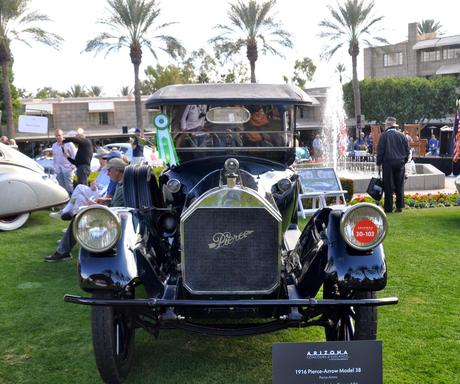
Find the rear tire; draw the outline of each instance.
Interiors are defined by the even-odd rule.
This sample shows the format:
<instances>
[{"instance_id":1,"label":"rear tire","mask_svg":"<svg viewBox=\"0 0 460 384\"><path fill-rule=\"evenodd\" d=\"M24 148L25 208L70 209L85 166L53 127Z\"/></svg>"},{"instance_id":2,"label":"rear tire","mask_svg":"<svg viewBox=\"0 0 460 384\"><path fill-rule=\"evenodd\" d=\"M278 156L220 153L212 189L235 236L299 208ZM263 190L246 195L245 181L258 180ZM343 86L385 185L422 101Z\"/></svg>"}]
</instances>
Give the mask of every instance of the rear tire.
<instances>
[{"instance_id":1,"label":"rear tire","mask_svg":"<svg viewBox=\"0 0 460 384\"><path fill-rule=\"evenodd\" d=\"M31 213L27 212L22 214L0 218L0 231L12 231L17 229L23 226L29 218Z\"/></svg>"},{"instance_id":2,"label":"rear tire","mask_svg":"<svg viewBox=\"0 0 460 384\"><path fill-rule=\"evenodd\" d=\"M132 317L126 309L118 307L92 306L92 336L97 368L104 382L113 384L122 383L128 374L132 363L134 352L135 329Z\"/></svg>"},{"instance_id":3,"label":"rear tire","mask_svg":"<svg viewBox=\"0 0 460 384\"><path fill-rule=\"evenodd\" d=\"M339 308L330 312L325 315L325 335L327 341L373 340L375 340L377 336L378 319L377 318L377 307L373 306L362 306L352 307ZM326 299L376 299L376 292L368 291L359 291L349 292L345 295L341 295L336 293L330 284L325 283L323 289L323 297Z\"/></svg>"}]
</instances>

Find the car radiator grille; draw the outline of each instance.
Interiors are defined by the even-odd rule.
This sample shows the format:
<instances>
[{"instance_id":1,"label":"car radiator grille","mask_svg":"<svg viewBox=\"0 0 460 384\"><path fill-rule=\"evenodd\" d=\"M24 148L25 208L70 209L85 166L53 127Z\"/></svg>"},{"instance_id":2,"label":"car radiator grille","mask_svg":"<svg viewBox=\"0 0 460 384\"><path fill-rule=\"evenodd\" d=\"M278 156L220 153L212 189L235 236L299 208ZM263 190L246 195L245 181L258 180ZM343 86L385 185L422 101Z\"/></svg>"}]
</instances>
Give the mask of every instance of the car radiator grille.
<instances>
[{"instance_id":1,"label":"car radiator grille","mask_svg":"<svg viewBox=\"0 0 460 384\"><path fill-rule=\"evenodd\" d=\"M183 243L182 256L184 285L192 293L212 293L219 294L232 293L236 294L249 293L269 293L277 286L279 279L279 223L265 208L199 208L184 221L182 229Z\"/></svg>"}]
</instances>

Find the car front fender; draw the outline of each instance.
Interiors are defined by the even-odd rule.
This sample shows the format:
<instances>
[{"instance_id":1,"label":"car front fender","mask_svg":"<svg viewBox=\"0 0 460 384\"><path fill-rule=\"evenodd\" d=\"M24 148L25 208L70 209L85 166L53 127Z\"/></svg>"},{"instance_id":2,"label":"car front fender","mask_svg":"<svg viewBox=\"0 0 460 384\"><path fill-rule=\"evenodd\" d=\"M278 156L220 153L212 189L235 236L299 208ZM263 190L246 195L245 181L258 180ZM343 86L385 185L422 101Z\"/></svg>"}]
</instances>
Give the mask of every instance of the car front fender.
<instances>
[{"instance_id":1,"label":"car front fender","mask_svg":"<svg viewBox=\"0 0 460 384\"><path fill-rule=\"evenodd\" d=\"M346 244L340 233L340 225L341 211L331 211L327 231L328 246L327 259L325 270L327 278L338 285L340 289L352 289L370 291L377 291L385 288L387 280L387 270L384 250L382 244L369 251L364 252L355 250L348 246Z\"/></svg>"},{"instance_id":2,"label":"car front fender","mask_svg":"<svg viewBox=\"0 0 460 384\"><path fill-rule=\"evenodd\" d=\"M105 290L106 291L120 291L137 281L139 277L139 273L135 255L135 244L137 237L134 227L132 213L128 211L124 211L119 214L121 225L121 236L114 248L101 254L93 253L83 248L80 249L78 266L80 278L80 285L83 290L90 292Z\"/></svg>"}]
</instances>

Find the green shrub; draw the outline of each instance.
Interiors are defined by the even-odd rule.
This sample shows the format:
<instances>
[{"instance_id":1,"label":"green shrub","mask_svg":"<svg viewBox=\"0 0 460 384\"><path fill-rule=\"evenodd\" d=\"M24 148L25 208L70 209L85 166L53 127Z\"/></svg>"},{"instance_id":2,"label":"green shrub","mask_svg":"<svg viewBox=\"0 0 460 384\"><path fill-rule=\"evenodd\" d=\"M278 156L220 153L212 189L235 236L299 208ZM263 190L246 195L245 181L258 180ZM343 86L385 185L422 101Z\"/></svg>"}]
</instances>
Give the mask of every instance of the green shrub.
<instances>
[{"instance_id":1,"label":"green shrub","mask_svg":"<svg viewBox=\"0 0 460 384\"><path fill-rule=\"evenodd\" d=\"M340 178L340 182L343 190L346 190L347 192L345 196L346 202L349 203L352 199L354 192L354 187L353 180L348 178Z\"/></svg>"}]
</instances>

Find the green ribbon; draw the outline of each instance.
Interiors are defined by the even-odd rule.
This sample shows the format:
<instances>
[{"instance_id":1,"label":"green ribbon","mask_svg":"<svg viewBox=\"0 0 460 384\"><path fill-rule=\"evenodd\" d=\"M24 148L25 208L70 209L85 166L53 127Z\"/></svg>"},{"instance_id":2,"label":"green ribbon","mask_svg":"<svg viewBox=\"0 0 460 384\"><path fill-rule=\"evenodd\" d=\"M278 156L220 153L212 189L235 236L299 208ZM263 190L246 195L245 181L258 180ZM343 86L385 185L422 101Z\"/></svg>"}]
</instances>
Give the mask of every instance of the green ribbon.
<instances>
[{"instance_id":1,"label":"green ribbon","mask_svg":"<svg viewBox=\"0 0 460 384\"><path fill-rule=\"evenodd\" d=\"M165 114L159 113L154 115L152 119L152 123L156 129L156 144L160 159L166 164L170 166L178 165L180 164L171 134L170 125L170 119Z\"/></svg>"}]
</instances>

